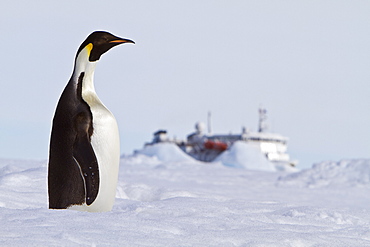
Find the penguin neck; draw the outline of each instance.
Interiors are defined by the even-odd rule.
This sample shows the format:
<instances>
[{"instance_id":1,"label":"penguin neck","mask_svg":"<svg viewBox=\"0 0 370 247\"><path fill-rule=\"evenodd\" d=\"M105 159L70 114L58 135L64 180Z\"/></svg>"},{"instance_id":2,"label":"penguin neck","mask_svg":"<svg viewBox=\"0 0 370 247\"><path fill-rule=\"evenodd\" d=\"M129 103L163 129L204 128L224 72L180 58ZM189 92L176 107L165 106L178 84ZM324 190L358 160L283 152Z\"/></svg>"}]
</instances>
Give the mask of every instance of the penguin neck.
<instances>
[{"instance_id":1,"label":"penguin neck","mask_svg":"<svg viewBox=\"0 0 370 247\"><path fill-rule=\"evenodd\" d=\"M84 100L90 105L97 102L100 102L96 94L94 84L94 73L97 62L98 61L92 62L91 63L88 59L88 53L87 53L84 48L78 55L76 59L75 64L74 71L72 76L72 80L74 83L76 88L77 88L77 84L82 81L82 85L81 95Z\"/></svg>"},{"instance_id":2,"label":"penguin neck","mask_svg":"<svg viewBox=\"0 0 370 247\"><path fill-rule=\"evenodd\" d=\"M83 86L82 84L83 92L86 92L95 93L94 82L94 73L96 65L96 62L86 62L88 63L80 64L76 63L76 64L73 75L73 81L77 84L79 80L80 76L83 76L82 80Z\"/></svg>"}]
</instances>

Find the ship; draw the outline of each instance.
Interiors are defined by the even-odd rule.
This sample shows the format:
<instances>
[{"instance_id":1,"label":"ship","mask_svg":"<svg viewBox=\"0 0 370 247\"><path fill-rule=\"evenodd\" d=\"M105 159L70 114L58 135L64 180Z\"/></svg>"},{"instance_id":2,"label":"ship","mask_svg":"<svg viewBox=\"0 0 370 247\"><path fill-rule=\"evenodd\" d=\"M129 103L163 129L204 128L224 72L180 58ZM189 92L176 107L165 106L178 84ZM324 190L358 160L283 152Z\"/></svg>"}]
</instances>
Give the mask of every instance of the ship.
<instances>
[{"instance_id":1,"label":"ship","mask_svg":"<svg viewBox=\"0 0 370 247\"><path fill-rule=\"evenodd\" d=\"M153 139L150 143L146 143L145 146L168 142L176 144L183 152L197 160L205 162L212 162L224 152L229 149L237 142L243 142L247 143L251 146L256 147L263 155L266 159L272 163L279 169L285 166L292 167L296 167L299 161L291 160L290 156L287 152L287 148L288 138L280 134L269 132L267 122L267 110L263 108L259 108L258 111L259 115L258 128L258 132L249 131L247 128L243 127L241 133L237 134L212 134L211 127L211 113L208 113L208 133L206 133L206 125L202 122L197 122L195 125L195 131L187 136L186 140L172 139L168 137L167 130L159 130L154 133Z\"/></svg>"}]
</instances>

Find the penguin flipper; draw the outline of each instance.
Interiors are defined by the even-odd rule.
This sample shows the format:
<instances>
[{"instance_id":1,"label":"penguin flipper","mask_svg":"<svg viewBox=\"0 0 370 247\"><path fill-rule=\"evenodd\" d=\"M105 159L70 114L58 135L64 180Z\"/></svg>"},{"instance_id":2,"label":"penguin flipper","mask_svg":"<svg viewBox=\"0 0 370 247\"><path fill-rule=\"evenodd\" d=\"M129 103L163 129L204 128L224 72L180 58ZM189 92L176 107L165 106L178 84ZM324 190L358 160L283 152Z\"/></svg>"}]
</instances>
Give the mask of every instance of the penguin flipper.
<instances>
[{"instance_id":1,"label":"penguin flipper","mask_svg":"<svg viewBox=\"0 0 370 247\"><path fill-rule=\"evenodd\" d=\"M75 116L74 121L75 126L76 134L75 140L73 146L73 156L79 168L85 184L85 200L87 205L91 205L96 198L99 190L99 169L97 159L94 151L92 146L90 142L90 134L92 131L92 120L89 114L85 111L81 111L80 113Z\"/></svg>"},{"instance_id":2,"label":"penguin flipper","mask_svg":"<svg viewBox=\"0 0 370 247\"><path fill-rule=\"evenodd\" d=\"M93 203L97 196L99 189L99 169L97 159L94 152L89 140L85 134L85 138L77 138L74 144L73 149L73 156L77 163L80 168L81 175L85 183L85 194L86 204L89 205Z\"/></svg>"}]
</instances>

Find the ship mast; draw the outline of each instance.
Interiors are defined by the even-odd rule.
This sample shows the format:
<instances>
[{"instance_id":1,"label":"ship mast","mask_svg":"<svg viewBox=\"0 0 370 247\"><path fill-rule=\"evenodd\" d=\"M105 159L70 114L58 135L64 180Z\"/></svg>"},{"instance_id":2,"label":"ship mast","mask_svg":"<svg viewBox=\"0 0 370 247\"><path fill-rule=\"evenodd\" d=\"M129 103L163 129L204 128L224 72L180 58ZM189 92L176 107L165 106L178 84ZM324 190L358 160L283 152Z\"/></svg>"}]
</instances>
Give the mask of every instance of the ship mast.
<instances>
[{"instance_id":1,"label":"ship mast","mask_svg":"<svg viewBox=\"0 0 370 247\"><path fill-rule=\"evenodd\" d=\"M212 133L211 118L211 111L208 111L207 121L208 129L208 134L211 135Z\"/></svg>"},{"instance_id":2,"label":"ship mast","mask_svg":"<svg viewBox=\"0 0 370 247\"><path fill-rule=\"evenodd\" d=\"M267 118L267 110L261 107L259 109L259 121L258 132L266 132L267 128L268 128L267 121L266 122Z\"/></svg>"}]
</instances>

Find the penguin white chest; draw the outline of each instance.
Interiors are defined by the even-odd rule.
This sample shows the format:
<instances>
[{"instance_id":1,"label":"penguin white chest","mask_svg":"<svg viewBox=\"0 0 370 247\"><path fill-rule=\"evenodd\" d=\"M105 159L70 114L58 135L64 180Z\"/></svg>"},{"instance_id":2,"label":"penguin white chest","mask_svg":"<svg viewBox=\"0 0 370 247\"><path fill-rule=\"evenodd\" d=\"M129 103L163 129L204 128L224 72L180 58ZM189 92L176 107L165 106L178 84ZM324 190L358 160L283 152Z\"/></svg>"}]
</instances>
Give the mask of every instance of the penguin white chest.
<instances>
[{"instance_id":1,"label":"penguin white chest","mask_svg":"<svg viewBox=\"0 0 370 247\"><path fill-rule=\"evenodd\" d=\"M118 126L114 116L103 104L92 104L90 108L93 118L93 133L91 137L91 144L95 153L98 163L100 180L99 181L99 189L97 197L93 203L88 206L85 204L81 206L78 206L74 209L95 212L111 211L115 200L118 177L120 154L120 147Z\"/></svg>"},{"instance_id":2,"label":"penguin white chest","mask_svg":"<svg viewBox=\"0 0 370 247\"><path fill-rule=\"evenodd\" d=\"M113 205L115 197L118 177L120 152L119 133L117 123L114 117L110 111L102 105L96 105L91 107L91 110L93 118L93 133L91 137L91 143L98 161L100 179L98 195L91 207L97 207L101 209L101 211L110 211Z\"/></svg>"},{"instance_id":3,"label":"penguin white chest","mask_svg":"<svg viewBox=\"0 0 370 247\"><path fill-rule=\"evenodd\" d=\"M87 206L86 204L82 205L82 208L76 208L77 210L98 211L100 212L105 211L110 211L113 206L115 198L117 185L119 167L120 153L120 146L118 126L115 118L111 112L104 106L93 90L84 90L84 86L82 92L82 97L89 106L92 116L93 133L91 136L91 144L98 162L99 172L99 189L97 197L91 205ZM92 83L87 83L84 85L92 85Z\"/></svg>"}]
</instances>

